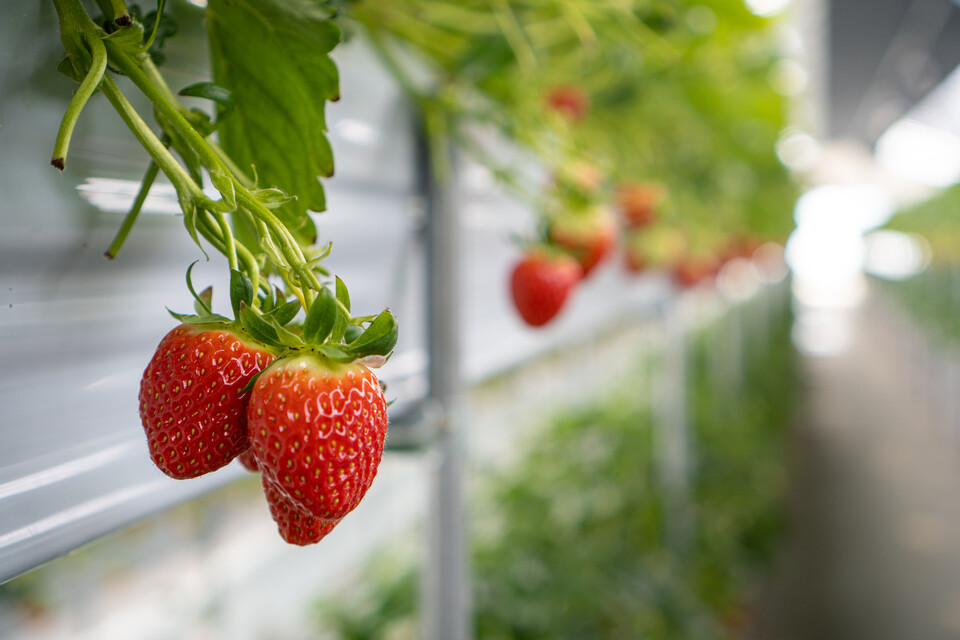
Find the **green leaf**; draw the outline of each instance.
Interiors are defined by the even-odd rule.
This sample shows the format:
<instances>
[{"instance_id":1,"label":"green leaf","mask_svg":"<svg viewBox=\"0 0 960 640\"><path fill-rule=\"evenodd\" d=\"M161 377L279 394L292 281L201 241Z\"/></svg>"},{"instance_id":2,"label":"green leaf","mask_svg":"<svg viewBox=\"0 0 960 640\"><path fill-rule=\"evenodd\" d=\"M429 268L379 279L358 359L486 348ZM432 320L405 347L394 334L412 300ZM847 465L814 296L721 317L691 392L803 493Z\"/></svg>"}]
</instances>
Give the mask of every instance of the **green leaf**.
<instances>
[{"instance_id":1,"label":"green leaf","mask_svg":"<svg viewBox=\"0 0 960 640\"><path fill-rule=\"evenodd\" d=\"M304 337L308 343L317 344L323 343L331 333L341 315L340 311L333 294L325 286L311 305L304 322Z\"/></svg>"},{"instance_id":2,"label":"green leaf","mask_svg":"<svg viewBox=\"0 0 960 640\"><path fill-rule=\"evenodd\" d=\"M348 345L353 342L362 335L364 331L361 326L351 324L347 328L344 335L344 342L348 344Z\"/></svg>"},{"instance_id":3,"label":"green leaf","mask_svg":"<svg viewBox=\"0 0 960 640\"><path fill-rule=\"evenodd\" d=\"M349 325L348 318L338 306L338 311L330 336L330 341L336 343L342 340ZM336 281L336 297L340 304L349 312L350 310L350 302L349 293L345 285L341 279L337 276Z\"/></svg>"},{"instance_id":4,"label":"green leaf","mask_svg":"<svg viewBox=\"0 0 960 640\"><path fill-rule=\"evenodd\" d=\"M67 56L61 60L57 67L57 71L78 83L84 79L85 75L75 68L69 56Z\"/></svg>"},{"instance_id":5,"label":"green leaf","mask_svg":"<svg viewBox=\"0 0 960 640\"><path fill-rule=\"evenodd\" d=\"M387 355L395 347L398 336L398 329L396 318L386 309L381 313L359 337L348 345L346 350L357 357L372 355Z\"/></svg>"},{"instance_id":6,"label":"green leaf","mask_svg":"<svg viewBox=\"0 0 960 640\"><path fill-rule=\"evenodd\" d=\"M236 210L236 196L234 183L232 178L224 172L219 170L214 170L210 172L210 178L213 185L218 190L231 211Z\"/></svg>"},{"instance_id":7,"label":"green leaf","mask_svg":"<svg viewBox=\"0 0 960 640\"><path fill-rule=\"evenodd\" d=\"M324 345L319 348L319 350L322 354L332 360L339 362L350 362L355 359L353 355L338 347L330 345Z\"/></svg>"},{"instance_id":8,"label":"green leaf","mask_svg":"<svg viewBox=\"0 0 960 640\"><path fill-rule=\"evenodd\" d=\"M192 270L199 261L195 261L187 267L185 279L187 287L195 301L195 307L198 313L202 314L204 311L209 314L212 314L210 303L212 299L212 289L210 286L200 294L197 293L192 282Z\"/></svg>"},{"instance_id":9,"label":"green leaf","mask_svg":"<svg viewBox=\"0 0 960 640\"><path fill-rule=\"evenodd\" d=\"M252 302L255 293L253 285L249 278L241 272L236 270L231 270L230 279L230 295L231 303L235 317L239 318L241 307L243 305L249 306Z\"/></svg>"},{"instance_id":10,"label":"green leaf","mask_svg":"<svg viewBox=\"0 0 960 640\"><path fill-rule=\"evenodd\" d=\"M226 317L216 314L201 314L197 315L191 314L180 314L173 311L168 308L167 310L170 315L182 323L187 324L204 324L219 323L228 324L232 321Z\"/></svg>"},{"instance_id":11,"label":"green leaf","mask_svg":"<svg viewBox=\"0 0 960 640\"><path fill-rule=\"evenodd\" d=\"M287 329L282 327L277 327L275 326L280 342L287 347L296 348L300 348L305 346L304 340L299 336Z\"/></svg>"},{"instance_id":12,"label":"green leaf","mask_svg":"<svg viewBox=\"0 0 960 640\"><path fill-rule=\"evenodd\" d=\"M199 295L195 295L194 307L197 313L203 315L203 314L212 315L212 299L213 291L212 286L207 286Z\"/></svg>"},{"instance_id":13,"label":"green leaf","mask_svg":"<svg viewBox=\"0 0 960 640\"><path fill-rule=\"evenodd\" d=\"M272 188L255 189L251 192L257 200L261 202L267 209L277 209L286 203L296 199L295 197L289 196L279 189L270 187Z\"/></svg>"},{"instance_id":14,"label":"green leaf","mask_svg":"<svg viewBox=\"0 0 960 640\"><path fill-rule=\"evenodd\" d=\"M298 196L297 200L284 203L277 211L279 217L306 245L315 241L316 229L307 211L324 211L326 195L317 177L333 175L333 155L325 133L325 101L338 99L339 81L337 68L328 54L341 40L341 30L330 20L331 10L312 0L210 0L206 12L214 81L234 95L235 109L220 120L220 143L238 166L256 165L261 183Z\"/></svg>"},{"instance_id":15,"label":"green leaf","mask_svg":"<svg viewBox=\"0 0 960 640\"><path fill-rule=\"evenodd\" d=\"M194 203L181 197L180 204L184 214L184 224L190 236L194 242L201 250L205 258L209 261L209 257L200 242L197 230L197 219L198 211Z\"/></svg>"},{"instance_id":16,"label":"green leaf","mask_svg":"<svg viewBox=\"0 0 960 640\"><path fill-rule=\"evenodd\" d=\"M265 344L281 348L285 346L280 339L276 328L267 321L261 317L252 309L245 304L241 304L239 318L243 327L257 340Z\"/></svg>"},{"instance_id":17,"label":"green leaf","mask_svg":"<svg viewBox=\"0 0 960 640\"><path fill-rule=\"evenodd\" d=\"M144 33L143 28L139 23L134 22L128 26L125 26L112 33L105 38L118 45L120 49L129 55L134 56L138 56L143 50Z\"/></svg>"},{"instance_id":18,"label":"green leaf","mask_svg":"<svg viewBox=\"0 0 960 640\"><path fill-rule=\"evenodd\" d=\"M301 307L298 299L279 305L268 314L277 324L282 327L288 324L295 318Z\"/></svg>"},{"instance_id":19,"label":"green leaf","mask_svg":"<svg viewBox=\"0 0 960 640\"><path fill-rule=\"evenodd\" d=\"M218 109L219 117L222 117L231 111L235 103L232 93L227 89L212 82L200 82L189 85L178 92L179 96L194 97L211 100L218 105Z\"/></svg>"},{"instance_id":20,"label":"green leaf","mask_svg":"<svg viewBox=\"0 0 960 640\"><path fill-rule=\"evenodd\" d=\"M349 292L344 282L338 277L336 277L336 297L347 311L351 311Z\"/></svg>"}]
</instances>

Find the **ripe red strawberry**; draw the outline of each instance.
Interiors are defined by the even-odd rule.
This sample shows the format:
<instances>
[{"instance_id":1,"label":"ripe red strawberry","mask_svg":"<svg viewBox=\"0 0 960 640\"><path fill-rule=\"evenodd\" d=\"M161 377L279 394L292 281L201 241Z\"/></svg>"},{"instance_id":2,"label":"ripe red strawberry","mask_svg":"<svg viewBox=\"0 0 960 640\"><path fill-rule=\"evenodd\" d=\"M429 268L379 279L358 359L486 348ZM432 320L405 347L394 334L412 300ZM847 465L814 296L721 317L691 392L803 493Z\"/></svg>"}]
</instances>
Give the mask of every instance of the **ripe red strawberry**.
<instances>
[{"instance_id":1,"label":"ripe red strawberry","mask_svg":"<svg viewBox=\"0 0 960 640\"><path fill-rule=\"evenodd\" d=\"M274 482L262 476L263 488L271 514L277 524L280 535L286 542L302 546L318 542L324 537L335 527L339 520L326 520L313 516L287 497Z\"/></svg>"},{"instance_id":2,"label":"ripe red strawberry","mask_svg":"<svg viewBox=\"0 0 960 640\"><path fill-rule=\"evenodd\" d=\"M627 184L620 187L617 192L617 203L624 223L628 228L648 225L655 221L657 210L666 195L665 189L660 185L651 183L649 184Z\"/></svg>"},{"instance_id":3,"label":"ripe red strawberry","mask_svg":"<svg viewBox=\"0 0 960 640\"><path fill-rule=\"evenodd\" d=\"M570 85L552 87L546 95L546 102L549 107L571 121L580 121L586 116L590 106L590 100L588 95L581 87Z\"/></svg>"},{"instance_id":4,"label":"ripe red strawberry","mask_svg":"<svg viewBox=\"0 0 960 640\"><path fill-rule=\"evenodd\" d=\"M549 231L550 240L556 245L569 251L580 264L583 272L583 277L587 277L612 251L615 245L617 233L617 225L609 211L604 208L596 208L583 212L566 214L559 217L551 223Z\"/></svg>"},{"instance_id":5,"label":"ripe red strawberry","mask_svg":"<svg viewBox=\"0 0 960 640\"><path fill-rule=\"evenodd\" d=\"M359 364L337 364L313 354L304 354L274 363L257 381L252 391L248 409L249 439L263 477L276 485L279 491L310 515L326 520L339 520L356 507L372 483L382 456L388 418L385 399L378 380L370 370Z\"/></svg>"},{"instance_id":6,"label":"ripe red strawberry","mask_svg":"<svg viewBox=\"0 0 960 640\"><path fill-rule=\"evenodd\" d=\"M253 377L275 358L271 353L222 326L180 324L163 338L142 377L139 397L141 418L148 441L151 458L161 471L176 479L193 478L223 467L249 446L246 436L246 402L249 394L243 391Z\"/></svg>"},{"instance_id":7,"label":"ripe red strawberry","mask_svg":"<svg viewBox=\"0 0 960 640\"><path fill-rule=\"evenodd\" d=\"M530 326L542 326L552 319L562 308L572 290L582 277L582 270L576 260L564 254L553 255L541 250L533 250L514 268L511 278L511 291L514 303L521 316Z\"/></svg>"}]
</instances>

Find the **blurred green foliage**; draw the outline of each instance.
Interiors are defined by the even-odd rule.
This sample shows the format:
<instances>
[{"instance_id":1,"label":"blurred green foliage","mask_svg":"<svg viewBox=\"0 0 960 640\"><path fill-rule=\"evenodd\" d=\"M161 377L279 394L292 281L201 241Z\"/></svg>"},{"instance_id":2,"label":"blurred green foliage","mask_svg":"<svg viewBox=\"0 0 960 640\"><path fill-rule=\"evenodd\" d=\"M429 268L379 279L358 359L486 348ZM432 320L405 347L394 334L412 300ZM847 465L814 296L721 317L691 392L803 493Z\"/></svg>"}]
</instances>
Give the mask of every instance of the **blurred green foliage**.
<instances>
[{"instance_id":1,"label":"blurred green foliage","mask_svg":"<svg viewBox=\"0 0 960 640\"><path fill-rule=\"evenodd\" d=\"M908 279L897 281L874 279L873 282L879 291L891 299L925 330L925 334L935 343L960 344L960 326L957 322L957 318L960 313L960 264L953 262L946 263L940 261L924 271Z\"/></svg>"},{"instance_id":2,"label":"blurred green foliage","mask_svg":"<svg viewBox=\"0 0 960 640\"><path fill-rule=\"evenodd\" d=\"M896 214L884 225L885 229L921 235L930 245L934 264L954 264L960 261L960 218L957 214L960 209L960 185L956 185L916 205L904 209Z\"/></svg>"},{"instance_id":3,"label":"blurred green foliage","mask_svg":"<svg viewBox=\"0 0 960 640\"><path fill-rule=\"evenodd\" d=\"M695 465L691 500L694 535L685 543L668 537L668 503L658 481L657 432L649 401L628 380L621 390L577 412L558 416L531 442L519 464L484 481L473 517L473 592L477 637L485 639L577 638L693 640L743 637L752 622L759 584L785 530L783 438L793 410L796 388L789 331L791 320L785 297L770 309L764 296L735 309L696 335L690 344L688 390ZM318 625L342 638L353 640L417 638L417 578L414 566L398 567L386 550L363 579L364 588L349 598L318 603Z\"/></svg>"},{"instance_id":4,"label":"blurred green foliage","mask_svg":"<svg viewBox=\"0 0 960 640\"><path fill-rule=\"evenodd\" d=\"M381 52L384 60L413 95L435 127L487 165L508 184L522 182L524 166L511 166L471 135L477 130L496 130L530 150L546 168L558 174L566 164L585 162L602 170L610 186L654 180L666 185L672 194L671 223L685 229L697 249L713 249L732 234L751 234L782 241L793 227L791 213L797 190L773 150L787 120L788 100L776 91L782 69L775 22L750 14L742 0L400 0L389 2L361 0L350 5L347 13ZM590 106L584 118L572 120L546 107L546 96L555 87L575 87L586 93ZM425 66L428 80L411 70ZM421 65L403 65L413 54ZM527 185L518 190L529 195L537 190Z\"/></svg>"}]
</instances>

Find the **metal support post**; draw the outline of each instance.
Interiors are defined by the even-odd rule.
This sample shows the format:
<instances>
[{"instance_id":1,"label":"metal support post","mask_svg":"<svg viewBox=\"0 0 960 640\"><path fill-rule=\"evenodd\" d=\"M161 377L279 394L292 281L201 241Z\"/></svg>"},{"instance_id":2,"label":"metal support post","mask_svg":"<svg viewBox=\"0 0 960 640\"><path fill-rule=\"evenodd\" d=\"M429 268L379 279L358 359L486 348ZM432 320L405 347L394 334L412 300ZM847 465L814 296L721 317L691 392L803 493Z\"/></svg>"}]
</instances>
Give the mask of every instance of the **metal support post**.
<instances>
[{"instance_id":1,"label":"metal support post","mask_svg":"<svg viewBox=\"0 0 960 640\"><path fill-rule=\"evenodd\" d=\"M428 335L430 399L444 413L439 432L428 454L430 469L430 504L428 518L426 566L423 574L422 637L428 640L466 640L470 635L470 596L464 497L465 440L462 427L462 404L463 386L460 362L461 327L459 294L461 229L457 208L452 196L452 185L438 183L433 168L435 159L431 158L428 143L421 136L419 165L428 218L427 229Z\"/></svg>"},{"instance_id":2,"label":"metal support post","mask_svg":"<svg viewBox=\"0 0 960 640\"><path fill-rule=\"evenodd\" d=\"M662 385L660 389L658 408L659 417L656 435L658 478L664 493L667 511L666 516L666 535L671 546L679 551L688 549L693 530L692 513L690 505L690 450L687 403L686 329L677 296L672 296L663 302L661 321L664 333L662 360Z\"/></svg>"}]
</instances>

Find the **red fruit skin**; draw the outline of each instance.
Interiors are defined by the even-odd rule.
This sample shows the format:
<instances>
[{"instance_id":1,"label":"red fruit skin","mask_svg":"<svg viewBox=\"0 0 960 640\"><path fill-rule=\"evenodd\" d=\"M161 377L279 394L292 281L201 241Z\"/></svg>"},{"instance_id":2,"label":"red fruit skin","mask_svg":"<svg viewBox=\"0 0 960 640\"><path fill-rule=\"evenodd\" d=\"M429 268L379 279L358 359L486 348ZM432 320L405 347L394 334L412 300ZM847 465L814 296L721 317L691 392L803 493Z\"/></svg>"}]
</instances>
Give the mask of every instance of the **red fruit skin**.
<instances>
[{"instance_id":1,"label":"red fruit skin","mask_svg":"<svg viewBox=\"0 0 960 640\"><path fill-rule=\"evenodd\" d=\"M237 459L242 466L247 470L254 473L259 473L259 467L251 448L245 449L245 451L238 455Z\"/></svg>"},{"instance_id":2,"label":"red fruit skin","mask_svg":"<svg viewBox=\"0 0 960 640\"><path fill-rule=\"evenodd\" d=\"M511 292L515 306L524 321L531 326L538 327L547 323L561 310L573 289L582 277L582 269L575 259L565 255L549 256L536 252L530 252L514 269L511 276Z\"/></svg>"},{"instance_id":3,"label":"red fruit skin","mask_svg":"<svg viewBox=\"0 0 960 640\"><path fill-rule=\"evenodd\" d=\"M550 108L558 112L569 120L574 122L582 120L588 113L590 105L589 97L584 90L576 86L558 86L553 88L547 93L546 102Z\"/></svg>"},{"instance_id":4,"label":"red fruit skin","mask_svg":"<svg viewBox=\"0 0 960 640\"><path fill-rule=\"evenodd\" d=\"M173 329L163 338L142 377L139 398L141 420L147 437L151 459L162 472L176 479L193 478L223 467L250 446L246 437L246 405L249 393L243 391L253 377L275 359L271 353L243 340L229 330L209 325L183 325Z\"/></svg>"},{"instance_id":5,"label":"red fruit skin","mask_svg":"<svg viewBox=\"0 0 960 640\"><path fill-rule=\"evenodd\" d=\"M287 497L277 484L262 475L262 482L264 491L271 514L278 527L281 536L287 543L303 546L320 542L341 520L327 520L315 517Z\"/></svg>"},{"instance_id":6,"label":"red fruit skin","mask_svg":"<svg viewBox=\"0 0 960 640\"><path fill-rule=\"evenodd\" d=\"M339 520L357 506L371 485L382 457L388 419L386 403L379 382L370 370L359 364L341 365L325 361L319 356L304 354L276 363L259 378L253 389L248 409L248 431L251 447L263 477L276 484L278 490L309 514L325 520Z\"/></svg>"},{"instance_id":7,"label":"red fruit skin","mask_svg":"<svg viewBox=\"0 0 960 640\"><path fill-rule=\"evenodd\" d=\"M584 278L590 275L593 270L610 255L616 243L617 230L615 225L610 221L595 226L589 229L566 229L558 225L551 228L550 237L554 244L571 252L580 264Z\"/></svg>"}]
</instances>

